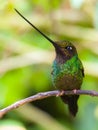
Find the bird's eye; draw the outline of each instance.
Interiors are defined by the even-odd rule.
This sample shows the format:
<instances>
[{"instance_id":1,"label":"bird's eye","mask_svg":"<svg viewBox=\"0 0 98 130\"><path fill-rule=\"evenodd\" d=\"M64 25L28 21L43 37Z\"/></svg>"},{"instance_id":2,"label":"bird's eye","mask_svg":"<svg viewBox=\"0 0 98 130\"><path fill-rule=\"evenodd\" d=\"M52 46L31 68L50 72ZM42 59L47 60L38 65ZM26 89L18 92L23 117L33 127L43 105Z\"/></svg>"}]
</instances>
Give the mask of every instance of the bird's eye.
<instances>
[{"instance_id":1,"label":"bird's eye","mask_svg":"<svg viewBox=\"0 0 98 130\"><path fill-rule=\"evenodd\" d=\"M72 46L67 46L64 48L71 51L73 49Z\"/></svg>"}]
</instances>

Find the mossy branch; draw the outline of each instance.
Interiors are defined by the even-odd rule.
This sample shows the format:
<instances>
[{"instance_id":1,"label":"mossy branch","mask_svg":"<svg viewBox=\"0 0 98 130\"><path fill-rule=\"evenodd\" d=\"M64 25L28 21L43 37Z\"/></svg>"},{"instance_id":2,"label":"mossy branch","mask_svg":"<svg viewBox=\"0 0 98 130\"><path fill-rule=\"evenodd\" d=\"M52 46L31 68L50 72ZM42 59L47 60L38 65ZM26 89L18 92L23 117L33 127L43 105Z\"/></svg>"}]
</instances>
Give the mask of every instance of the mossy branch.
<instances>
[{"instance_id":1,"label":"mossy branch","mask_svg":"<svg viewBox=\"0 0 98 130\"><path fill-rule=\"evenodd\" d=\"M45 98L52 97L50 96L54 96L58 97L62 95L60 94L65 95L85 95L94 96L98 96L98 92L89 90L79 90L65 91L62 93L60 91L56 90L53 91L43 92L37 94L24 99L20 100L16 102L11 105L10 105L7 107L0 110L0 118L1 118L7 113L12 110L17 108L27 103L32 102L37 100L41 100Z\"/></svg>"}]
</instances>

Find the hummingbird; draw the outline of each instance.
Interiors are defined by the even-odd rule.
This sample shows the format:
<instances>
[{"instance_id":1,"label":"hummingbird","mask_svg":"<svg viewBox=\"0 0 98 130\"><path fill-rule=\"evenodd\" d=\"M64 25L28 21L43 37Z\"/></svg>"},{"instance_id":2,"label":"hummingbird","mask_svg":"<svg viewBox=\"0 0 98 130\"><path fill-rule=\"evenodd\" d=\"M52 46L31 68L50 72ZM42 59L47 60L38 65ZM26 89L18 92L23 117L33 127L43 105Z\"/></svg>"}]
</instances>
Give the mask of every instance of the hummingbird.
<instances>
[{"instance_id":1,"label":"hummingbird","mask_svg":"<svg viewBox=\"0 0 98 130\"><path fill-rule=\"evenodd\" d=\"M14 10L28 23L44 37L53 45L55 49L56 55L55 59L52 65L52 70L53 68L51 75L52 73L52 80L53 84L58 90L62 92L68 90L77 90L81 89L81 86L83 81L84 73L84 69L82 63L79 58L78 55L76 48L72 43L66 40L62 41L56 41L56 42L52 40L46 35L42 32L26 18L16 9ZM72 116L76 116L77 110L78 112L78 107L77 103L79 96L80 95L62 95L60 96L63 102L68 105L68 107L69 111Z\"/></svg>"}]
</instances>

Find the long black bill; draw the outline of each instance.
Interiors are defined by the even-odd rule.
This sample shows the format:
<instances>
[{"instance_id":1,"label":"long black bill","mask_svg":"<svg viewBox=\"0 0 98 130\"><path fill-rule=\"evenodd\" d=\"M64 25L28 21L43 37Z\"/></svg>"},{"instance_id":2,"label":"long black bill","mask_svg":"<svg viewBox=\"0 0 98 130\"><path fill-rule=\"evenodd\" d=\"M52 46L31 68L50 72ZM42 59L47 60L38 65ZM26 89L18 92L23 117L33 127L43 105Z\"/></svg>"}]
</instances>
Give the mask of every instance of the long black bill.
<instances>
[{"instance_id":1,"label":"long black bill","mask_svg":"<svg viewBox=\"0 0 98 130\"><path fill-rule=\"evenodd\" d=\"M55 46L55 42L48 37L37 28L27 19L16 9L14 10L28 23L36 30L42 35Z\"/></svg>"}]
</instances>

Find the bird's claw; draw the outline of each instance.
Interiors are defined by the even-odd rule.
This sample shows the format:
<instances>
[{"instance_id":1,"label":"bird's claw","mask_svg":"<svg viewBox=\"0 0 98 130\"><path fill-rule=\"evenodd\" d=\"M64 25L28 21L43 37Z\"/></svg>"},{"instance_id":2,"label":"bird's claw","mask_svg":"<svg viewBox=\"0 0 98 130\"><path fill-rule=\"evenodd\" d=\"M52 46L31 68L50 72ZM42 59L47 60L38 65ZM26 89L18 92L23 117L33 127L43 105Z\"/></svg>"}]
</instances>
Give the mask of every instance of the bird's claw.
<instances>
[{"instance_id":1,"label":"bird's claw","mask_svg":"<svg viewBox=\"0 0 98 130\"><path fill-rule=\"evenodd\" d=\"M64 93L64 90L61 90L60 93L57 94L56 97L64 95L65 91Z\"/></svg>"},{"instance_id":2,"label":"bird's claw","mask_svg":"<svg viewBox=\"0 0 98 130\"><path fill-rule=\"evenodd\" d=\"M75 95L77 91L77 90L75 88L73 91Z\"/></svg>"}]
</instances>

